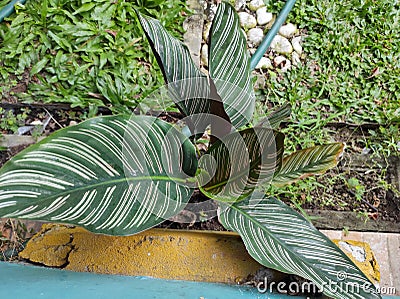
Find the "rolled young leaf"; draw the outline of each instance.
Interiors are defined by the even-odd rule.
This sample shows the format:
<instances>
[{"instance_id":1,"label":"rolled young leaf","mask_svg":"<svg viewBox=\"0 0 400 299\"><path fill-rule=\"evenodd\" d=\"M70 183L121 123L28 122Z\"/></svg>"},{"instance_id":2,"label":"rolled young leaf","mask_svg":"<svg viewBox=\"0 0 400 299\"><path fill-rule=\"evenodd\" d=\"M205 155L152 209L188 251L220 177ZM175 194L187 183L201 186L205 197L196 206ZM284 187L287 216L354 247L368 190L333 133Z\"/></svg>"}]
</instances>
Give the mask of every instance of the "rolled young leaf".
<instances>
[{"instance_id":1,"label":"rolled young leaf","mask_svg":"<svg viewBox=\"0 0 400 299\"><path fill-rule=\"evenodd\" d=\"M286 273L295 274L310 280L327 295L333 298L352 299L381 298L374 286L357 266L330 240L318 230L302 216L280 201L274 198L265 198L264 194L254 193L244 200L230 205L219 202L220 208L219 219L225 228L238 232L241 236L248 252L252 257L264 266Z\"/></svg>"},{"instance_id":2,"label":"rolled young leaf","mask_svg":"<svg viewBox=\"0 0 400 299\"><path fill-rule=\"evenodd\" d=\"M116 235L127 235L136 233L152 227L181 211L188 201L193 191L192 187L185 182L196 173L197 163L194 147L184 136L169 124L156 118L144 116L134 116L130 119L122 116L92 118L75 126L60 130L15 156L0 169L0 217L33 219L74 224L84 227L93 232Z\"/></svg>"},{"instance_id":3,"label":"rolled young leaf","mask_svg":"<svg viewBox=\"0 0 400 299\"><path fill-rule=\"evenodd\" d=\"M260 184L271 179L274 173L281 167L284 141L284 135L280 133L267 128L249 128L238 132L234 132L222 138L212 145L204 156L199 160L199 168L203 170L198 177L200 190L209 197L221 201L236 201L252 192Z\"/></svg>"},{"instance_id":4,"label":"rolled young leaf","mask_svg":"<svg viewBox=\"0 0 400 299\"><path fill-rule=\"evenodd\" d=\"M222 99L226 111L233 125L238 128L249 123L252 117L255 107L255 97L251 79L250 61L250 57L247 51L247 47L246 38L242 32L238 16L234 8L229 4L225 2L221 2L218 6L216 14L214 18L210 32L209 59L209 73L215 84L218 92Z\"/></svg>"},{"instance_id":5,"label":"rolled young leaf","mask_svg":"<svg viewBox=\"0 0 400 299\"><path fill-rule=\"evenodd\" d=\"M289 117L291 113L291 108L289 104L279 107L271 112L268 116L261 120L257 123L256 127L265 127L274 129L278 129L282 121Z\"/></svg>"},{"instance_id":6,"label":"rolled young leaf","mask_svg":"<svg viewBox=\"0 0 400 299\"><path fill-rule=\"evenodd\" d=\"M283 186L312 175L321 174L327 170L337 165L339 159L343 152L345 144L341 143L331 143L333 144L322 145L294 152L291 155L284 157L281 169L276 174L271 183L276 186Z\"/></svg>"}]
</instances>

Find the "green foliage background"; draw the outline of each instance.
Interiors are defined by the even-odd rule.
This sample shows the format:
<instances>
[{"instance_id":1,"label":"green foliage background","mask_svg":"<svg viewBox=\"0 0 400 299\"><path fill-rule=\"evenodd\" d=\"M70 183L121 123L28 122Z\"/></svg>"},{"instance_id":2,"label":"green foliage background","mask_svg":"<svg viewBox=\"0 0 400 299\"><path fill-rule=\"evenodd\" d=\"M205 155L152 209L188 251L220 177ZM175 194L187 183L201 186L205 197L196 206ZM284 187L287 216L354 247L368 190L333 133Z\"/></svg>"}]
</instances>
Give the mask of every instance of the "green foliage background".
<instances>
[{"instance_id":1,"label":"green foliage background","mask_svg":"<svg viewBox=\"0 0 400 299\"><path fill-rule=\"evenodd\" d=\"M140 100L163 83L161 74L141 29L134 11L135 8L162 21L163 25L177 37L182 37L182 24L188 11L183 1L138 0L133 2L101 0L92 1L82 0L48 0L42 1L30 0L6 21L0 24L0 89L2 96L6 96L19 81L29 77L29 84L26 92L17 96L24 101L63 102L69 103L74 107L90 107L94 115L98 106L109 105L114 112L125 112L130 108L135 107ZM1 1L1 7L8 1Z\"/></svg>"}]
</instances>

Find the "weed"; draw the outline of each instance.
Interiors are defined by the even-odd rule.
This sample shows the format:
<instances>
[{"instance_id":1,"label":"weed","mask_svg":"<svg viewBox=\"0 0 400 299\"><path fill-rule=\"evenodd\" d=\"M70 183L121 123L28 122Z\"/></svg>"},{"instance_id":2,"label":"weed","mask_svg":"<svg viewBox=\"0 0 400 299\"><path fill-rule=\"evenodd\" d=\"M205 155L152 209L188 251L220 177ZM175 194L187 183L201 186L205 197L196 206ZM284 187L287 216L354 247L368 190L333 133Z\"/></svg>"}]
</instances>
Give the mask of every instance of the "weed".
<instances>
[{"instance_id":1,"label":"weed","mask_svg":"<svg viewBox=\"0 0 400 299\"><path fill-rule=\"evenodd\" d=\"M41 1L33 0L28 2L13 15L10 24L5 22L0 25L0 57L1 65L0 72L2 97L12 96L15 78L21 80L27 76L29 83L26 90L18 93L18 98L23 101L62 102L70 103L72 107L89 107L91 115L95 114L97 107L107 105L115 112L126 112L137 105L142 99L163 82L162 77L154 57L138 23L134 8L158 18L175 35L181 36L183 19L188 12L183 1L177 0L171 1L139 0L134 2L101 0L91 3L79 0L71 1L61 1L55 0Z\"/></svg>"},{"instance_id":2,"label":"weed","mask_svg":"<svg viewBox=\"0 0 400 299\"><path fill-rule=\"evenodd\" d=\"M4 133L9 133L7 132L16 133L18 130L18 128L24 125L30 111L28 108L25 108L21 109L21 113L16 113L11 110L5 110L4 108L0 107L0 128L3 132Z\"/></svg>"}]
</instances>

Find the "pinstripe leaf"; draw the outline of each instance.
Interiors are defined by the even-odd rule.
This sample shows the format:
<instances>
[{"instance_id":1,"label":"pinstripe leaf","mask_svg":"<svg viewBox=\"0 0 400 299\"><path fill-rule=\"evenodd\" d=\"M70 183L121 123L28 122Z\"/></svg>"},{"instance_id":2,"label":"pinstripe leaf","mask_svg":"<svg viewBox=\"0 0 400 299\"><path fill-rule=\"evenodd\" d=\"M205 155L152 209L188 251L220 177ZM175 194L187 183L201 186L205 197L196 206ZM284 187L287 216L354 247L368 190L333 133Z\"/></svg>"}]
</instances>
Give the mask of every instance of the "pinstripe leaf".
<instances>
[{"instance_id":1,"label":"pinstripe leaf","mask_svg":"<svg viewBox=\"0 0 400 299\"><path fill-rule=\"evenodd\" d=\"M140 22L149 41L154 54L161 69L171 97L181 112L190 117L188 125L192 133L203 133L205 129L210 123L208 117L210 110L210 101L206 100L210 97L210 90L207 76L202 73L193 62L188 49L184 44L167 32L158 20L137 13L139 17Z\"/></svg>"},{"instance_id":2,"label":"pinstripe leaf","mask_svg":"<svg viewBox=\"0 0 400 299\"><path fill-rule=\"evenodd\" d=\"M331 143L333 144L322 145L294 152L294 153L288 156L284 157L281 169L272 180L272 184L276 186L282 186L312 175L321 174L327 170L337 165L339 157L340 157L344 149L344 143Z\"/></svg>"},{"instance_id":3,"label":"pinstripe leaf","mask_svg":"<svg viewBox=\"0 0 400 299\"><path fill-rule=\"evenodd\" d=\"M260 192L230 206L221 202L219 218L225 228L238 232L241 236L250 255L257 261L265 266L287 273L295 274L310 280L327 295L333 298L353 299L380 298L375 288L357 267L337 246L318 230L302 216L280 201L273 198L265 198ZM345 276L346 280L340 280Z\"/></svg>"},{"instance_id":4,"label":"pinstripe leaf","mask_svg":"<svg viewBox=\"0 0 400 299\"><path fill-rule=\"evenodd\" d=\"M199 184L203 193L212 198L228 201L234 201L252 192L256 186L265 181L271 179L274 173L280 168L283 151L284 135L280 133L267 128L249 128L241 131L232 133L222 138L213 144L199 162L199 168L203 170L198 177Z\"/></svg>"},{"instance_id":5,"label":"pinstripe leaf","mask_svg":"<svg viewBox=\"0 0 400 299\"><path fill-rule=\"evenodd\" d=\"M193 145L180 133L169 124L153 117L135 116L130 119L120 116L94 118L75 126L63 129L55 133L12 158L0 171L0 217L23 218L75 224L82 226L93 232L118 235L133 234L154 226L182 210L191 196L193 190L186 182L188 178L194 175L197 167L197 161Z\"/></svg>"},{"instance_id":6,"label":"pinstripe leaf","mask_svg":"<svg viewBox=\"0 0 400 299\"><path fill-rule=\"evenodd\" d=\"M278 129L282 121L289 117L291 113L291 108L289 104L282 106L274 110L266 117L257 123L256 127L268 127L274 129Z\"/></svg>"},{"instance_id":7,"label":"pinstripe leaf","mask_svg":"<svg viewBox=\"0 0 400 299\"><path fill-rule=\"evenodd\" d=\"M218 6L210 32L209 59L209 72L210 76L214 81L218 92L222 99L226 111L231 120L233 125L237 128L247 124L251 120L255 106L255 98L251 80L250 59L247 49L246 38L242 32L238 16L232 5L222 1Z\"/></svg>"}]
</instances>

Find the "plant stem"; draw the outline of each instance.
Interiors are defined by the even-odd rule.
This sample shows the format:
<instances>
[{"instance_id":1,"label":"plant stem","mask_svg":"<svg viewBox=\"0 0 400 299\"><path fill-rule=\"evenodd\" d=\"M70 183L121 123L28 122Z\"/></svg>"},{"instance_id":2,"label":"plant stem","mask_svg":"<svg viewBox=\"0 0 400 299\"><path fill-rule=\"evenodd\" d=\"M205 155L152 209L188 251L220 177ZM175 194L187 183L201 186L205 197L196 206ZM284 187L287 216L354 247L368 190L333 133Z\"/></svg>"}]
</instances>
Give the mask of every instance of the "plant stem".
<instances>
[{"instance_id":1,"label":"plant stem","mask_svg":"<svg viewBox=\"0 0 400 299\"><path fill-rule=\"evenodd\" d=\"M292 9L296 1L297 0L287 0L282 10L279 14L273 25L256 51L252 56L251 58L250 69L253 71L260 60L266 52L276 34L278 33L279 29L285 21L289 13Z\"/></svg>"}]
</instances>

